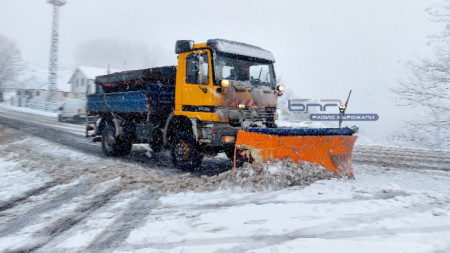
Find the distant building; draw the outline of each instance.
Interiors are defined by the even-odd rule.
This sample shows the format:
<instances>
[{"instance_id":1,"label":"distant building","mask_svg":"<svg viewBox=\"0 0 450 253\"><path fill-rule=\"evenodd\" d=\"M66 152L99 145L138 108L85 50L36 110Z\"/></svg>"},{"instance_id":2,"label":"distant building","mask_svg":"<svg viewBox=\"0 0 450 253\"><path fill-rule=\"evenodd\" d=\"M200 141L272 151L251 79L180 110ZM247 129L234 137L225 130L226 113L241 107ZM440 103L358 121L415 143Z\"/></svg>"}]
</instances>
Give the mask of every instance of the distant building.
<instances>
[{"instance_id":1,"label":"distant building","mask_svg":"<svg viewBox=\"0 0 450 253\"><path fill-rule=\"evenodd\" d=\"M105 75L109 73L107 69L79 66L75 71L69 81L71 85L71 90L74 98L85 98L86 94L90 94L95 93L95 80L96 76Z\"/></svg>"},{"instance_id":2,"label":"distant building","mask_svg":"<svg viewBox=\"0 0 450 253\"><path fill-rule=\"evenodd\" d=\"M49 91L45 89L16 89L16 98L13 98L12 104L22 107L29 107L30 103L35 103L33 104L47 102ZM66 92L57 90L55 94L55 98L56 102L63 102L68 99L73 97L71 92Z\"/></svg>"},{"instance_id":3,"label":"distant building","mask_svg":"<svg viewBox=\"0 0 450 253\"><path fill-rule=\"evenodd\" d=\"M41 101L47 101L48 97L48 90L44 89L16 89L16 95L18 98L30 100ZM57 90L59 91L56 91L56 101L57 101L61 102L73 97L71 92L67 92L61 91Z\"/></svg>"}]
</instances>

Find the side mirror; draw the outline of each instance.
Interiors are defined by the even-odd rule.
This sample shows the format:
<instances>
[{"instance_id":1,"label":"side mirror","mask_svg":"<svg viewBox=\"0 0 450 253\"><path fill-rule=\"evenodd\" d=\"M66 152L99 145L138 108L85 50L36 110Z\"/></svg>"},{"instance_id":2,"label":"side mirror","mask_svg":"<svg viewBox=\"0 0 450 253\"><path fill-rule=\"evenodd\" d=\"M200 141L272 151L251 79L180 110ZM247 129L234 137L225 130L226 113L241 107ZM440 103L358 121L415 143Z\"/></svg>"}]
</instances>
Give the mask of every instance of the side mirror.
<instances>
[{"instance_id":1,"label":"side mirror","mask_svg":"<svg viewBox=\"0 0 450 253\"><path fill-rule=\"evenodd\" d=\"M177 42L176 40L175 53L178 54L184 52L192 51L194 43L194 41L192 40L178 40Z\"/></svg>"}]
</instances>

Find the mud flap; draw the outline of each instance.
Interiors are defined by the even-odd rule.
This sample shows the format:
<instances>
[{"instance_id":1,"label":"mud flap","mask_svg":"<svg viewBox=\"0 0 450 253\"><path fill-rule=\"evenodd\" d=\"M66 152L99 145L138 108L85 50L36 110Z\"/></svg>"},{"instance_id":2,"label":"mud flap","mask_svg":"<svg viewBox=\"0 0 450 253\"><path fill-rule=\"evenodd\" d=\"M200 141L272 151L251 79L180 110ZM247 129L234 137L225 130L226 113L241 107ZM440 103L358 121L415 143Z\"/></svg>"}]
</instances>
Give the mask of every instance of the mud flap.
<instances>
[{"instance_id":1,"label":"mud flap","mask_svg":"<svg viewBox=\"0 0 450 253\"><path fill-rule=\"evenodd\" d=\"M239 167L243 162L258 163L279 159L290 159L294 162L305 161L318 164L332 171L346 174L350 177L354 177L351 163L353 146L357 138L356 132L358 128L330 129L325 128L323 129L292 129L284 129L266 130L256 129L242 130L238 132L236 143L236 150L234 160L235 166Z\"/></svg>"}]
</instances>

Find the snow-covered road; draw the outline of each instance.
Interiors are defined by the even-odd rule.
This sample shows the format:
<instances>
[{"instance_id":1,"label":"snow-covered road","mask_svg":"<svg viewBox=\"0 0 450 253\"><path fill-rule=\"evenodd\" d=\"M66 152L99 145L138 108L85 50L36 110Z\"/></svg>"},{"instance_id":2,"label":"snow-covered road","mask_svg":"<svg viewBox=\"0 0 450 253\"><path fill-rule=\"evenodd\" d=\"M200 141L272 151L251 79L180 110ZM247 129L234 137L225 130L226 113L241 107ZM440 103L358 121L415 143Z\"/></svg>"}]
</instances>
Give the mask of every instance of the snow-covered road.
<instances>
[{"instance_id":1,"label":"snow-covered road","mask_svg":"<svg viewBox=\"0 0 450 253\"><path fill-rule=\"evenodd\" d=\"M147 164L136 164L123 160L100 157L23 133L0 125L0 252L332 252L450 252L450 152L364 145L357 146L354 153L355 180L340 179L322 180L307 186L286 187L276 181L263 184L258 177L249 175L245 181L233 181L233 171L224 176L205 176L182 174L169 167L164 171ZM266 171L281 174L291 173L275 163ZM68 129L84 127L67 125Z\"/></svg>"},{"instance_id":2,"label":"snow-covered road","mask_svg":"<svg viewBox=\"0 0 450 253\"><path fill-rule=\"evenodd\" d=\"M188 175L165 175L157 170L85 154L8 128L0 127L0 252L9 252L28 250L42 252L283 252L328 252L333 251L362 252L447 252L450 248L450 172L442 170L399 168L360 164L355 165L356 180L335 179L320 181L306 187L293 187L277 190L255 191L232 184L213 190L205 186L211 183L207 178L193 178Z\"/></svg>"}]
</instances>

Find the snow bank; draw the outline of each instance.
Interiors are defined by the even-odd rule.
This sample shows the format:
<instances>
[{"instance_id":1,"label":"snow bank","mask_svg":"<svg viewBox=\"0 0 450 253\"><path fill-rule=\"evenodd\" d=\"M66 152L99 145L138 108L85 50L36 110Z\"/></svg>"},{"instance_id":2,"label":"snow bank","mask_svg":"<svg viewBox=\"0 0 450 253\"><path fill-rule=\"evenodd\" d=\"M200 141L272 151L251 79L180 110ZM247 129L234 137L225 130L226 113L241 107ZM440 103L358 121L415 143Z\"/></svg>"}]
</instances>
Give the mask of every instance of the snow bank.
<instances>
[{"instance_id":1,"label":"snow bank","mask_svg":"<svg viewBox=\"0 0 450 253\"><path fill-rule=\"evenodd\" d=\"M302 162L297 164L289 160L278 160L273 162L248 164L241 168L236 168L213 177L202 177L202 180L207 184L214 183L218 183L222 186L231 185L235 185L252 191L271 190L275 190L295 186L305 186L319 180L341 177L341 175L330 171L319 165L306 162Z\"/></svg>"},{"instance_id":2,"label":"snow bank","mask_svg":"<svg viewBox=\"0 0 450 253\"><path fill-rule=\"evenodd\" d=\"M261 164L246 164L240 168L235 168L215 176L208 176L194 177L189 173L181 175L171 176L163 178L159 172L137 173L123 172L122 177L134 184L141 184L150 185L153 191L163 194L191 191L197 192L204 191L214 191L220 189L231 189L238 188L250 191L257 191L276 190L296 186L305 186L320 180L335 178L343 178L341 174L335 173L328 170L319 165L306 162L302 162L297 164L288 160L280 160Z\"/></svg>"}]
</instances>

